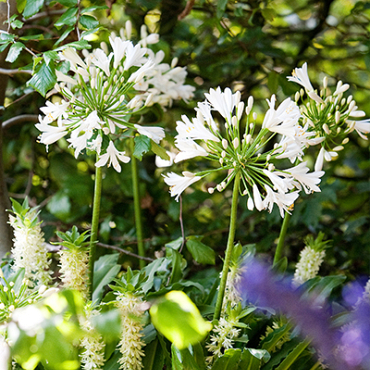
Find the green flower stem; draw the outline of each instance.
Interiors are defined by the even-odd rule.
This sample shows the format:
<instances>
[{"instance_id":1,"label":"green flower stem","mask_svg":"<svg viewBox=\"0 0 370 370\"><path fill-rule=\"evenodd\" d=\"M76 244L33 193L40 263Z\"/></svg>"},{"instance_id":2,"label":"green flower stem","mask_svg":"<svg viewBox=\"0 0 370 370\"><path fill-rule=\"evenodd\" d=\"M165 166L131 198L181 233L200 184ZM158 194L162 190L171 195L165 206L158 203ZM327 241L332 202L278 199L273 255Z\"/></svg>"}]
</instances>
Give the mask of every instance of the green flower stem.
<instances>
[{"instance_id":1,"label":"green flower stem","mask_svg":"<svg viewBox=\"0 0 370 370\"><path fill-rule=\"evenodd\" d=\"M139 188L139 180L137 162L137 160L132 154L131 159L132 181L133 190L135 222L138 247L138 253L141 257L145 257L145 253L143 239L143 233L141 215L140 199ZM142 268L145 266L145 260L141 259L139 259L140 268ZM131 152L134 153L134 139L131 139Z\"/></svg>"},{"instance_id":2,"label":"green flower stem","mask_svg":"<svg viewBox=\"0 0 370 370\"><path fill-rule=\"evenodd\" d=\"M274 265L282 258L283 250L286 234L288 228L289 222L291 215L287 212L285 212L285 216L282 225L279 237L278 245L277 245L276 249L273 263Z\"/></svg>"},{"instance_id":3,"label":"green flower stem","mask_svg":"<svg viewBox=\"0 0 370 370\"><path fill-rule=\"evenodd\" d=\"M101 199L102 179L102 167L96 167L95 174L95 185L94 189L93 210L91 231L89 253L89 289L90 297L92 296L93 288L93 284L94 266L96 250L96 244L98 233L99 222L100 206Z\"/></svg>"},{"instance_id":4,"label":"green flower stem","mask_svg":"<svg viewBox=\"0 0 370 370\"><path fill-rule=\"evenodd\" d=\"M219 320L221 312L222 306L226 285L228 272L229 272L229 266L234 245L234 240L236 228L238 198L239 194L240 180L241 179L239 171L235 174L234 184L232 202L230 220L229 234L228 239L224 262L218 294L217 299L214 316L214 320Z\"/></svg>"}]
</instances>

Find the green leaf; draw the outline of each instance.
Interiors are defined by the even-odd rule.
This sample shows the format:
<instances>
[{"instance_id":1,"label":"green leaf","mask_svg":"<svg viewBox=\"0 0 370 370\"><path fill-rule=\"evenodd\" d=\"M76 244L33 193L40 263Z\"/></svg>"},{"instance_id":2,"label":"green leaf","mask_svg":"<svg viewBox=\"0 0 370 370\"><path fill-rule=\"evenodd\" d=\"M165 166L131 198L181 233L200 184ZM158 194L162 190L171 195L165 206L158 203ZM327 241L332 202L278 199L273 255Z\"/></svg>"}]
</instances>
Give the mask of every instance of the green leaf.
<instances>
[{"instance_id":1,"label":"green leaf","mask_svg":"<svg viewBox=\"0 0 370 370\"><path fill-rule=\"evenodd\" d=\"M163 370L164 360L165 359L164 354L162 348L159 344L159 340L157 339L145 346L145 355L143 359L143 366L145 370Z\"/></svg>"},{"instance_id":2,"label":"green leaf","mask_svg":"<svg viewBox=\"0 0 370 370\"><path fill-rule=\"evenodd\" d=\"M231 348L233 349L227 349L224 354L224 355L218 358L217 359L212 367L212 370L236 370L241 354L241 350L239 349L235 349Z\"/></svg>"},{"instance_id":3,"label":"green leaf","mask_svg":"<svg viewBox=\"0 0 370 370\"><path fill-rule=\"evenodd\" d=\"M54 46L57 46L58 45L67 38L71 31L72 32L74 30L74 26L69 26L71 27L67 27L67 28L63 33L59 39L57 41Z\"/></svg>"},{"instance_id":4,"label":"green leaf","mask_svg":"<svg viewBox=\"0 0 370 370\"><path fill-rule=\"evenodd\" d=\"M62 220L66 220L70 216L71 206L70 200L68 196L62 191L58 191L51 199L48 203L46 209L52 214L58 218Z\"/></svg>"},{"instance_id":5,"label":"green leaf","mask_svg":"<svg viewBox=\"0 0 370 370\"><path fill-rule=\"evenodd\" d=\"M276 369L277 370L288 370L292 368L292 366L296 359L297 359L310 343L309 341L304 341L297 345L294 349L284 360Z\"/></svg>"},{"instance_id":6,"label":"green leaf","mask_svg":"<svg viewBox=\"0 0 370 370\"><path fill-rule=\"evenodd\" d=\"M204 320L196 306L184 292L180 291L171 291L165 295L162 299L152 305L150 309L150 314L152 322L156 329L161 333L179 349L183 349L204 339L205 337L212 328L212 324L209 322Z\"/></svg>"},{"instance_id":7,"label":"green leaf","mask_svg":"<svg viewBox=\"0 0 370 370\"><path fill-rule=\"evenodd\" d=\"M267 350L248 348L244 348L243 353L242 351L241 359L239 363L238 370L256 370L260 369L262 362L268 362L271 356Z\"/></svg>"},{"instance_id":8,"label":"green leaf","mask_svg":"<svg viewBox=\"0 0 370 370\"><path fill-rule=\"evenodd\" d=\"M55 60L59 58L57 52L53 51L48 51L43 54L46 65L49 65L51 61Z\"/></svg>"},{"instance_id":9,"label":"green leaf","mask_svg":"<svg viewBox=\"0 0 370 370\"><path fill-rule=\"evenodd\" d=\"M36 35L31 35L19 37L19 40L25 41L32 40L42 40L44 39L44 35L42 34L34 34Z\"/></svg>"},{"instance_id":10,"label":"green leaf","mask_svg":"<svg viewBox=\"0 0 370 370\"><path fill-rule=\"evenodd\" d=\"M117 253L105 255L99 258L94 264L94 269L93 290L92 301L100 301L102 297L104 290L105 286L107 286L117 275L120 270L121 266L117 263L119 255L120 254Z\"/></svg>"},{"instance_id":11,"label":"green leaf","mask_svg":"<svg viewBox=\"0 0 370 370\"><path fill-rule=\"evenodd\" d=\"M177 239L165 244L166 249L167 248L171 248L175 250L179 250L181 246L183 241L183 237L181 237L177 238Z\"/></svg>"},{"instance_id":12,"label":"green leaf","mask_svg":"<svg viewBox=\"0 0 370 370\"><path fill-rule=\"evenodd\" d=\"M4 32L0 33L0 40L8 41L12 41L11 42L15 40L15 35L7 33L2 33Z\"/></svg>"},{"instance_id":13,"label":"green leaf","mask_svg":"<svg viewBox=\"0 0 370 370\"><path fill-rule=\"evenodd\" d=\"M179 281L182 277L182 255L178 252L174 250L172 250L172 270L170 280L170 284L172 284Z\"/></svg>"},{"instance_id":14,"label":"green leaf","mask_svg":"<svg viewBox=\"0 0 370 370\"><path fill-rule=\"evenodd\" d=\"M119 309L113 309L115 310L110 310L91 317L92 324L95 328L104 338L108 342L116 340L120 337L121 333L121 318Z\"/></svg>"},{"instance_id":15,"label":"green leaf","mask_svg":"<svg viewBox=\"0 0 370 370\"><path fill-rule=\"evenodd\" d=\"M59 29L66 25L67 26L74 26L77 20L76 13L77 15L78 9L79 8L69 8L57 21L54 25L57 29Z\"/></svg>"},{"instance_id":16,"label":"green leaf","mask_svg":"<svg viewBox=\"0 0 370 370\"><path fill-rule=\"evenodd\" d=\"M99 21L94 17L90 15L82 15L79 19L80 24L85 28L88 29L93 29L99 26Z\"/></svg>"},{"instance_id":17,"label":"green leaf","mask_svg":"<svg viewBox=\"0 0 370 370\"><path fill-rule=\"evenodd\" d=\"M26 5L27 1L28 0L18 0L16 1L17 7L17 11L20 13L22 13Z\"/></svg>"},{"instance_id":18,"label":"green leaf","mask_svg":"<svg viewBox=\"0 0 370 370\"><path fill-rule=\"evenodd\" d=\"M143 154L148 152L151 148L151 142L150 138L144 135L139 135L134 138L135 146L133 154L137 159L142 160L142 158Z\"/></svg>"},{"instance_id":19,"label":"green leaf","mask_svg":"<svg viewBox=\"0 0 370 370\"><path fill-rule=\"evenodd\" d=\"M23 13L24 18L26 18L26 19L36 14L42 7L44 3L44 0L27 0Z\"/></svg>"},{"instance_id":20,"label":"green leaf","mask_svg":"<svg viewBox=\"0 0 370 370\"><path fill-rule=\"evenodd\" d=\"M3 44L0 46L0 53L4 51L8 46L10 43L11 42L7 42Z\"/></svg>"},{"instance_id":21,"label":"green leaf","mask_svg":"<svg viewBox=\"0 0 370 370\"><path fill-rule=\"evenodd\" d=\"M228 1L229 0L218 0L217 3L217 18L219 18L220 19L223 15L225 11Z\"/></svg>"},{"instance_id":22,"label":"green leaf","mask_svg":"<svg viewBox=\"0 0 370 370\"><path fill-rule=\"evenodd\" d=\"M56 1L63 5L67 7L72 7L77 6L78 2L78 0L58 0Z\"/></svg>"},{"instance_id":23,"label":"green leaf","mask_svg":"<svg viewBox=\"0 0 370 370\"><path fill-rule=\"evenodd\" d=\"M271 333L261 342L262 346L262 350L263 348L269 352L274 348L279 340L284 337L285 334L290 330L290 326L286 324L280 328L275 330Z\"/></svg>"},{"instance_id":24,"label":"green leaf","mask_svg":"<svg viewBox=\"0 0 370 370\"><path fill-rule=\"evenodd\" d=\"M104 5L102 6L93 6L85 8L81 10L81 14L83 14L97 10L109 9L108 6Z\"/></svg>"},{"instance_id":25,"label":"green leaf","mask_svg":"<svg viewBox=\"0 0 370 370\"><path fill-rule=\"evenodd\" d=\"M43 62L36 66L35 72L33 76L27 83L27 85L31 86L43 96L45 96L48 91L53 88L53 87L57 81L55 72L53 67L53 63L51 61L48 66Z\"/></svg>"},{"instance_id":26,"label":"green leaf","mask_svg":"<svg viewBox=\"0 0 370 370\"><path fill-rule=\"evenodd\" d=\"M200 238L195 236L190 236L192 237L188 237L188 239L186 243L186 246L188 250L191 254L194 260L199 263L204 264L209 264L214 265L215 263L215 251L211 248L200 241Z\"/></svg>"},{"instance_id":27,"label":"green leaf","mask_svg":"<svg viewBox=\"0 0 370 370\"><path fill-rule=\"evenodd\" d=\"M103 370L119 370L120 366L120 364L118 361L122 356L122 354L118 351L116 351L112 357L106 362L103 368Z\"/></svg>"},{"instance_id":28,"label":"green leaf","mask_svg":"<svg viewBox=\"0 0 370 370\"><path fill-rule=\"evenodd\" d=\"M172 369L175 370L201 370L195 361L195 360L187 348L185 349L180 350L174 345L171 346L172 358Z\"/></svg>"},{"instance_id":29,"label":"green leaf","mask_svg":"<svg viewBox=\"0 0 370 370\"><path fill-rule=\"evenodd\" d=\"M158 155L161 159L166 160L170 160L170 158L165 149L154 142L152 140L151 145L151 150L152 150L154 154Z\"/></svg>"}]
</instances>

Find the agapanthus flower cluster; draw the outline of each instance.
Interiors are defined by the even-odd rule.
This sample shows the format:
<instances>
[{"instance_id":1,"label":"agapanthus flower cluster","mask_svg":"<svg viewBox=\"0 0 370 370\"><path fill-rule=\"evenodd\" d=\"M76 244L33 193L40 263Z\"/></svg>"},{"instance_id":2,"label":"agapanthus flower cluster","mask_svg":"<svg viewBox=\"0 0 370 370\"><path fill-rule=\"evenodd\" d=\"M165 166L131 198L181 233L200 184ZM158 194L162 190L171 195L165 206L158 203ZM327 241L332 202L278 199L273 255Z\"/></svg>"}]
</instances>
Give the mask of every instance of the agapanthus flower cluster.
<instances>
[{"instance_id":1,"label":"agapanthus flower cluster","mask_svg":"<svg viewBox=\"0 0 370 370\"><path fill-rule=\"evenodd\" d=\"M89 305L84 308L85 316L81 325L82 328L86 334L82 340L80 346L83 350L80 355L82 368L85 370L89 370L100 369L103 367L105 360L104 356L105 344L101 335L96 331L91 322L91 318L98 315L99 311L91 307L91 305Z\"/></svg>"},{"instance_id":2,"label":"agapanthus flower cluster","mask_svg":"<svg viewBox=\"0 0 370 370\"><path fill-rule=\"evenodd\" d=\"M303 98L305 91L309 99L305 100L301 108L303 132L308 133L312 136L311 140L306 143L309 145L321 144L321 148L318 155L315 166L315 170L318 171L322 169L324 161L331 161L337 159L338 153L343 149L345 144L349 141L348 134L354 131L358 133L361 138L367 140L366 134L370 133L370 119L365 119L361 120L365 115L364 111L358 109L355 101L351 95L344 97L344 93L351 87L339 80L333 93L328 87L328 78L324 76L323 86L319 94L313 87L308 76L307 63L304 63L302 68L295 68L292 75L287 79L300 85L305 89L296 93L296 101Z\"/></svg>"},{"instance_id":3,"label":"agapanthus flower cluster","mask_svg":"<svg viewBox=\"0 0 370 370\"><path fill-rule=\"evenodd\" d=\"M163 128L143 126L131 121L132 115L140 113L144 108L157 102L166 105L170 105L173 99L188 99L192 96L193 88L184 84L186 73L185 69L180 67L174 68L162 62L164 55L161 51L156 54L142 44L158 42L158 35L150 35L146 37L139 43L135 45L130 41L112 34L109 38L110 44L113 51L109 53L107 45L103 44L103 48L97 48L90 53L84 50L84 61L73 48L68 48L59 53L60 59L69 63L70 71L66 74L56 70L58 83L54 87L64 98L58 103L47 101L45 106L40 109L45 114L39 118L40 122L35 126L42 132L39 138L40 142L49 145L64 137L69 135L68 141L73 149L76 157L84 150L95 152L98 157L96 167L112 165L116 171L121 172L120 162L127 163L130 159L120 148L120 135L123 131L130 130L134 133L147 136L157 144L165 135Z\"/></svg>"},{"instance_id":4,"label":"agapanthus flower cluster","mask_svg":"<svg viewBox=\"0 0 370 370\"><path fill-rule=\"evenodd\" d=\"M120 311L121 316L122 328L121 340L118 345L118 347L122 355L119 361L120 365L120 369L127 370L139 370L143 368L142 359L145 354L144 353L143 348L145 344L142 338L143 336L143 323L141 320L143 316L143 311L141 308L143 303L141 299L131 293L124 293L118 292L116 299L116 304Z\"/></svg>"},{"instance_id":5,"label":"agapanthus flower cluster","mask_svg":"<svg viewBox=\"0 0 370 370\"><path fill-rule=\"evenodd\" d=\"M87 299L88 293L88 288L87 284L88 280L88 266L89 258L87 246L90 243L85 241L89 236L87 231L81 234L78 231L77 227L73 226L72 230L65 233L57 232L57 235L63 240L61 244L63 249L58 252L60 259L59 261L60 265L60 277L64 287L70 289L78 290L84 298Z\"/></svg>"},{"instance_id":6,"label":"agapanthus flower cluster","mask_svg":"<svg viewBox=\"0 0 370 370\"><path fill-rule=\"evenodd\" d=\"M39 287L43 285L48 285L51 281L51 272L49 268L51 261L48 257L48 250L43 237L44 236L37 218L38 213L36 209L30 209L25 202L22 206L13 200L13 211L15 215L9 215L9 222L14 230L14 235L12 253L14 260L12 268L15 272L22 268L25 270L24 277L29 283L29 288Z\"/></svg>"},{"instance_id":7,"label":"agapanthus flower cluster","mask_svg":"<svg viewBox=\"0 0 370 370\"><path fill-rule=\"evenodd\" d=\"M296 266L296 269L294 275L293 283L295 286L299 286L308 280L314 278L318 273L325 256L325 248L328 241L322 242L324 235L321 231L316 239L311 236L307 237L305 241L306 247L301 251L300 255L300 259Z\"/></svg>"},{"instance_id":8,"label":"agapanthus flower cluster","mask_svg":"<svg viewBox=\"0 0 370 370\"><path fill-rule=\"evenodd\" d=\"M177 201L181 194L187 187L213 172L218 171L224 171L226 175L223 181L214 188L208 188L208 192L212 194L216 190L221 192L238 176L241 180L240 193L248 197L247 205L250 210L254 208L260 211L266 209L271 212L274 204L278 205L282 218L297 198L299 191L303 188L306 193L321 191L318 186L324 171L310 172L304 161L290 168L278 169L279 163L285 158L289 158L292 163L302 158L303 151L310 136L301 134L298 122L301 115L298 106L290 98L286 99L276 108L276 98L274 94L268 102L269 108L265 115L260 130L256 124L257 114L252 112L253 104L253 97L249 97L247 106L240 100L241 96L240 92L232 93L228 87L223 92L218 88L210 90L206 97L206 101L197 104L197 116L191 120L183 114L182 121L177 122L177 130L178 134L175 139L175 144L179 151L173 162L177 163L191 158L200 157L216 163L216 168L195 173L184 171L182 176L172 172L165 176L165 182L170 186L171 196L175 196ZM277 134L281 135L280 141L268 148L269 141ZM223 123L219 125L214 117L215 112L221 115ZM289 144L290 141L295 142L294 146Z\"/></svg>"}]
</instances>

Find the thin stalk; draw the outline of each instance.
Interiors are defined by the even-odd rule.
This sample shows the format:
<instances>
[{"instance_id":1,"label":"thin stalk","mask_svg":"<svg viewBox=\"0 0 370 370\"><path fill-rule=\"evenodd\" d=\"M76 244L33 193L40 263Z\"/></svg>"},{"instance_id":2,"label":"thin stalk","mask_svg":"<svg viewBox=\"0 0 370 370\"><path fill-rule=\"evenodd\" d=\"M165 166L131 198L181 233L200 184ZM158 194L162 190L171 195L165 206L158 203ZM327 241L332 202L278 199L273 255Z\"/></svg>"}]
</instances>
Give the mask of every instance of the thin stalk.
<instances>
[{"instance_id":1,"label":"thin stalk","mask_svg":"<svg viewBox=\"0 0 370 370\"><path fill-rule=\"evenodd\" d=\"M276 249L273 264L275 265L282 257L285 239L291 215L287 212L285 212L285 216L282 225L279 237L279 240Z\"/></svg>"},{"instance_id":2,"label":"thin stalk","mask_svg":"<svg viewBox=\"0 0 370 370\"><path fill-rule=\"evenodd\" d=\"M132 155L131 160L132 180L134 203L134 208L136 231L138 247L138 255L145 258L145 253L143 239L143 235L141 215L140 199L139 188L139 180L137 162L136 158ZM145 267L145 260L141 259L139 262L141 268ZM131 150L133 155L134 150L134 139L131 139Z\"/></svg>"},{"instance_id":3,"label":"thin stalk","mask_svg":"<svg viewBox=\"0 0 370 370\"><path fill-rule=\"evenodd\" d=\"M94 264L96 257L96 244L98 233L99 222L100 206L101 199L102 179L102 167L96 167L95 174L95 182L94 191L93 208L92 221L90 241L89 254L89 289L90 297L92 296L93 288Z\"/></svg>"},{"instance_id":4,"label":"thin stalk","mask_svg":"<svg viewBox=\"0 0 370 370\"><path fill-rule=\"evenodd\" d=\"M239 192L240 182L240 175L239 171L235 174L234 184L232 202L230 220L229 233L223 268L221 278L216 304L214 316L214 320L219 320L221 312L222 306L226 285L229 268L232 252L234 245L234 240L236 228L237 214L237 209Z\"/></svg>"}]
</instances>

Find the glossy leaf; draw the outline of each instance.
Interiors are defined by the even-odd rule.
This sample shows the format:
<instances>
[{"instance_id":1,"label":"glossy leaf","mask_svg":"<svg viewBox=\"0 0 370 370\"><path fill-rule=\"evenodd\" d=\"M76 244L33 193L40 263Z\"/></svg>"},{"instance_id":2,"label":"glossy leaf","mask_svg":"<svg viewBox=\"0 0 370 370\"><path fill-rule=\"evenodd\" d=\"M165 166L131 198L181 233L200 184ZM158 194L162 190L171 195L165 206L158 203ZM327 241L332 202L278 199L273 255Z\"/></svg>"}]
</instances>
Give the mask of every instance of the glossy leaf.
<instances>
[{"instance_id":1,"label":"glossy leaf","mask_svg":"<svg viewBox=\"0 0 370 370\"><path fill-rule=\"evenodd\" d=\"M168 339L179 349L186 348L189 344L194 344L204 339L207 334L212 328L212 324L202 318L199 311L195 305L185 293L180 291L172 291L168 293L151 307L150 312L153 325Z\"/></svg>"}]
</instances>

